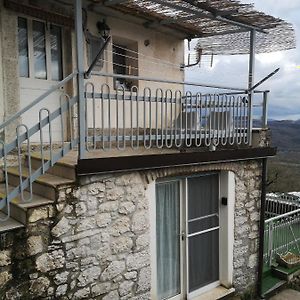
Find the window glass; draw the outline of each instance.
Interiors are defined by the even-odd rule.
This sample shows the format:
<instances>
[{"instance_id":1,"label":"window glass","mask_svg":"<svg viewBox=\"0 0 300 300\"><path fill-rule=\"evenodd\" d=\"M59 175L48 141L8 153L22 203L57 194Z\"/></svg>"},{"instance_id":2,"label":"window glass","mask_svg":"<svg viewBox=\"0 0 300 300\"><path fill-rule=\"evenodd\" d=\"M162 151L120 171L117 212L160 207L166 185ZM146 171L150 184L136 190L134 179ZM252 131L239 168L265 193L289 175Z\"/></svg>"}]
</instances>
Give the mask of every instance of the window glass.
<instances>
[{"instance_id":1,"label":"window glass","mask_svg":"<svg viewBox=\"0 0 300 300\"><path fill-rule=\"evenodd\" d=\"M51 75L52 80L62 80L62 46L61 29L59 26L51 25L50 34L51 57Z\"/></svg>"},{"instance_id":2,"label":"window glass","mask_svg":"<svg viewBox=\"0 0 300 300\"><path fill-rule=\"evenodd\" d=\"M104 45L104 41L101 38L95 37L90 34L88 37L89 43L89 65L91 65L98 54L100 50L103 46ZM104 62L104 58L103 53L98 60L94 69L95 70L101 70L103 67Z\"/></svg>"},{"instance_id":3,"label":"window glass","mask_svg":"<svg viewBox=\"0 0 300 300\"><path fill-rule=\"evenodd\" d=\"M178 180L173 182L156 184L156 224L157 246L157 287L158 299L166 299L174 296L180 294L181 289L180 280L180 208L179 185Z\"/></svg>"},{"instance_id":4,"label":"window glass","mask_svg":"<svg viewBox=\"0 0 300 300\"><path fill-rule=\"evenodd\" d=\"M34 60L34 64L35 78L42 79L47 79L46 63L45 34L45 24L42 22L37 21L33 21L32 25L33 41Z\"/></svg>"},{"instance_id":5,"label":"window glass","mask_svg":"<svg viewBox=\"0 0 300 300\"><path fill-rule=\"evenodd\" d=\"M19 58L19 76L22 77L29 77L29 67L28 46L28 35L27 20L23 18L18 18L18 38Z\"/></svg>"}]
</instances>

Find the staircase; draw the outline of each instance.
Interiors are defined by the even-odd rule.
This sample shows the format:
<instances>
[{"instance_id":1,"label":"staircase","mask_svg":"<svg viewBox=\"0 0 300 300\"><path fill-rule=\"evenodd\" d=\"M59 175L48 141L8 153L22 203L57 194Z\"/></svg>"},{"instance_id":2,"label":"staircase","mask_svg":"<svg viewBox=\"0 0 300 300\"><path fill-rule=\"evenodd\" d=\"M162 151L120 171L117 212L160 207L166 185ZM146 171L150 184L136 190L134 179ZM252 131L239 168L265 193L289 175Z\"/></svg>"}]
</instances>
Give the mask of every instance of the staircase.
<instances>
[{"instance_id":1,"label":"staircase","mask_svg":"<svg viewBox=\"0 0 300 300\"><path fill-rule=\"evenodd\" d=\"M9 208L10 212L10 217L5 221L1 223L0 229L0 233L21 228L25 226L30 220L30 216L33 210L45 206L53 206L58 198L59 188L62 186L68 186L74 184L76 177L74 164L61 159L51 168L44 174L38 177L32 184L32 199L30 194L28 191L28 187L24 192L24 199L31 199L31 201L22 201L21 196L18 196L11 200ZM20 184L20 178L19 167L8 167L7 171L9 186L8 185L9 191L15 190L13 189ZM40 153L33 153L31 156L31 172L33 172L41 167L43 163ZM29 175L29 167L27 162L22 167L22 177L24 181ZM0 184L0 196L5 198L5 184ZM7 207L0 213L0 217L4 219L9 209ZM50 160L44 157L44 163ZM28 154L24 161L28 162Z\"/></svg>"},{"instance_id":2,"label":"staircase","mask_svg":"<svg viewBox=\"0 0 300 300\"><path fill-rule=\"evenodd\" d=\"M0 185L0 233L18 229L23 227L29 222L31 213L35 209L48 206L53 206L58 197L59 187L73 184L76 178L75 169L75 163L68 163L68 161L64 161L65 156L78 145L78 138L73 136L73 127L74 113L76 116L76 106L78 103L78 97L66 94L62 88L66 85L71 85L73 80L78 74L77 70L37 98L31 103L0 125L0 134L5 137L8 129L13 137L8 141L0 140L0 158L1 164L0 168L3 173L3 179ZM51 93L61 91L59 106L51 111L47 108L47 98ZM23 115L33 108L37 111L36 116L32 116L37 123L30 128L24 124L19 124L20 121L27 122L22 119ZM61 126L61 141L53 141L53 126L59 123ZM71 136L66 140L65 137L68 128ZM32 140L36 140L38 136L38 144L32 144ZM37 105L44 106L40 110L36 110ZM11 128L15 128L15 136L12 135ZM33 152L33 149L38 149L39 152Z\"/></svg>"}]
</instances>

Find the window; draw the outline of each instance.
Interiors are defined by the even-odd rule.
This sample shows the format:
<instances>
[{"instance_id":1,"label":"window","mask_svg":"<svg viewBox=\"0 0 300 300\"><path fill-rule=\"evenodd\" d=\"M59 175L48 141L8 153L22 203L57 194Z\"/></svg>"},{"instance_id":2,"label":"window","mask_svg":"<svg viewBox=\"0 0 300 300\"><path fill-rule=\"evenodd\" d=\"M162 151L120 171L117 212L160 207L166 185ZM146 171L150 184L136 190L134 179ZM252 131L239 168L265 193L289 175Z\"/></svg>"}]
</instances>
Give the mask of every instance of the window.
<instances>
[{"instance_id":1,"label":"window","mask_svg":"<svg viewBox=\"0 0 300 300\"><path fill-rule=\"evenodd\" d=\"M115 43L114 41L113 48L113 73L116 74L125 75L138 76L138 51L137 42L127 41L127 40L122 43ZM133 79L115 78L114 82L115 88L121 86L128 90L134 86L138 86L138 80Z\"/></svg>"},{"instance_id":2,"label":"window","mask_svg":"<svg viewBox=\"0 0 300 300\"><path fill-rule=\"evenodd\" d=\"M21 77L29 77L29 69L28 48L28 33L27 20L23 18L19 18L18 21L18 37L19 57L19 73Z\"/></svg>"},{"instance_id":3,"label":"window","mask_svg":"<svg viewBox=\"0 0 300 300\"><path fill-rule=\"evenodd\" d=\"M62 31L61 27L51 24L47 24L42 21L27 19L20 17L18 19L18 33L19 55L19 76L22 77L33 78L47 80L53 80L57 81L62 80L63 75L62 72Z\"/></svg>"},{"instance_id":4,"label":"window","mask_svg":"<svg viewBox=\"0 0 300 300\"><path fill-rule=\"evenodd\" d=\"M32 24L33 43L34 63L34 72L35 76L33 77L40 79L47 79L46 57L45 32L45 24L42 22L37 21L33 21Z\"/></svg>"},{"instance_id":5,"label":"window","mask_svg":"<svg viewBox=\"0 0 300 300\"><path fill-rule=\"evenodd\" d=\"M62 36L61 29L60 27L55 25L51 25L50 30L50 36L51 56L51 64L52 80L57 80L57 81L61 80L63 76L62 71Z\"/></svg>"},{"instance_id":6,"label":"window","mask_svg":"<svg viewBox=\"0 0 300 300\"><path fill-rule=\"evenodd\" d=\"M89 65L91 65L98 54L101 48L103 47L104 43L103 39L102 39L99 37L94 36L88 33L88 45L89 43L88 49L89 49L88 53L88 57ZM104 58L103 53L100 58L98 60L94 69L94 70L99 71L103 68L104 60Z\"/></svg>"}]
</instances>

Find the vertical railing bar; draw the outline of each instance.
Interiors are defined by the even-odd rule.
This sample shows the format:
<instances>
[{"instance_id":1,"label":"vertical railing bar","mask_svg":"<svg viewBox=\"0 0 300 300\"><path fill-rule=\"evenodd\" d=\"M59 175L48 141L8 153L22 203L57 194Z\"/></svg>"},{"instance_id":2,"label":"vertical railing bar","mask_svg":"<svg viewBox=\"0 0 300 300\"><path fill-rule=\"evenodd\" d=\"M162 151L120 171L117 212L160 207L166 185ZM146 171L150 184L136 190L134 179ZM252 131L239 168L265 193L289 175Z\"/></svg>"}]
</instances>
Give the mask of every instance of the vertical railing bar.
<instances>
[{"instance_id":1,"label":"vertical railing bar","mask_svg":"<svg viewBox=\"0 0 300 300\"><path fill-rule=\"evenodd\" d=\"M110 87L111 86L107 85L108 93L108 139L109 137L108 142L108 149L111 150L112 146L112 135L111 112L111 98Z\"/></svg>"},{"instance_id":2,"label":"vertical railing bar","mask_svg":"<svg viewBox=\"0 0 300 300\"><path fill-rule=\"evenodd\" d=\"M163 98L163 90L159 88L156 91L156 147L160 149L163 147L163 132L161 131L161 142L159 145L159 136L158 119L158 103L161 102L161 107L160 109L161 113L161 117L160 119L162 120L163 115L162 117ZM161 121L161 129L163 128L163 125ZM159 100L160 98L160 102Z\"/></svg>"},{"instance_id":3,"label":"vertical railing bar","mask_svg":"<svg viewBox=\"0 0 300 300\"><path fill-rule=\"evenodd\" d=\"M196 130L195 143L196 147L200 147L201 145L201 93L197 93L196 96L195 102L196 110Z\"/></svg>"},{"instance_id":4,"label":"vertical railing bar","mask_svg":"<svg viewBox=\"0 0 300 300\"><path fill-rule=\"evenodd\" d=\"M161 130L161 146L162 148L165 142L164 139L164 131L165 133L164 128L164 98L163 93L162 91L161 100L161 108L160 106L161 110L160 118Z\"/></svg>"},{"instance_id":5,"label":"vertical railing bar","mask_svg":"<svg viewBox=\"0 0 300 300\"><path fill-rule=\"evenodd\" d=\"M173 95L172 90L168 89L165 93L165 102L166 100L165 107L166 112L165 115L165 131L166 147L168 148L172 148L173 144L173 137L172 132L173 134L172 125L172 119L173 121L172 114L172 109L173 103L172 105L173 99ZM168 122L169 124L168 117L168 108L170 105L170 130L168 127ZM170 104L167 103L169 103L168 99L168 93L170 96ZM170 141L168 141L168 136L170 136Z\"/></svg>"},{"instance_id":6,"label":"vertical railing bar","mask_svg":"<svg viewBox=\"0 0 300 300\"><path fill-rule=\"evenodd\" d=\"M229 144L232 145L234 144L235 136L235 98L234 96L230 96L230 109L232 112L232 124L230 132Z\"/></svg>"},{"instance_id":7,"label":"vertical railing bar","mask_svg":"<svg viewBox=\"0 0 300 300\"><path fill-rule=\"evenodd\" d=\"M42 171L43 175L45 173L44 164L44 152L43 137L42 122L41 124L42 120L42 110L39 110L39 121L40 137L40 147L41 157L42 167Z\"/></svg>"},{"instance_id":8,"label":"vertical railing bar","mask_svg":"<svg viewBox=\"0 0 300 300\"><path fill-rule=\"evenodd\" d=\"M28 202L32 200L32 190L31 171L31 160L30 151L31 153L30 147L30 143L28 135L28 128L25 124L21 124L16 127L17 142L18 152L18 161L19 181L20 183L19 188L22 202ZM23 178L22 171L23 173L22 166L22 156L21 149L22 145L20 142L20 138L19 131L22 126L23 128L24 126L27 137L27 152L29 165L28 166L28 172L29 188L29 192L30 194L29 199L25 199L24 195L23 186Z\"/></svg>"},{"instance_id":9,"label":"vertical railing bar","mask_svg":"<svg viewBox=\"0 0 300 300\"><path fill-rule=\"evenodd\" d=\"M144 131L144 148L147 149L151 149L152 145L152 110L151 93L151 89L147 87L144 90ZM149 143L147 146L146 134L147 136L147 122L149 125ZM147 121L147 111L146 107L147 107L146 103L149 102L148 107L149 107L149 111L148 122ZM148 95L148 102L147 100L147 94Z\"/></svg>"},{"instance_id":10,"label":"vertical railing bar","mask_svg":"<svg viewBox=\"0 0 300 300\"><path fill-rule=\"evenodd\" d=\"M122 86L122 108L123 124L123 145L122 149L125 150L126 148L126 106L125 91L125 87Z\"/></svg>"},{"instance_id":11,"label":"vertical railing bar","mask_svg":"<svg viewBox=\"0 0 300 300\"><path fill-rule=\"evenodd\" d=\"M130 134L131 148L133 149L133 121L133 91L131 87L130 94L130 127L131 131L130 129Z\"/></svg>"},{"instance_id":12,"label":"vertical railing bar","mask_svg":"<svg viewBox=\"0 0 300 300\"><path fill-rule=\"evenodd\" d=\"M100 97L101 105L101 126L102 142L102 150L105 150L105 143L104 139L105 133L105 128L104 111L104 86L108 86L106 84L102 84L101 87L101 99Z\"/></svg>"},{"instance_id":13,"label":"vertical railing bar","mask_svg":"<svg viewBox=\"0 0 300 300\"><path fill-rule=\"evenodd\" d=\"M9 219L10 217L10 203L8 199L9 191L8 182L7 165L7 156L5 144L2 140L0 140L0 144L2 145L3 152L4 154L3 159L4 177L5 191L6 211L7 216L3 218L0 218L0 221L4 221L3 222Z\"/></svg>"},{"instance_id":14,"label":"vertical railing bar","mask_svg":"<svg viewBox=\"0 0 300 300\"><path fill-rule=\"evenodd\" d=\"M178 117L177 118L175 121L175 146L179 148L182 144L181 133L182 135L182 93L180 90L176 90L175 93L175 110L176 110L175 114L176 116L179 116L179 127L177 121ZM179 145L178 142L178 136L179 138ZM179 104L178 102L179 99Z\"/></svg>"},{"instance_id":15,"label":"vertical railing bar","mask_svg":"<svg viewBox=\"0 0 300 300\"><path fill-rule=\"evenodd\" d=\"M120 149L119 132L119 87L120 86L116 87L116 139L117 149L120 150L122 149Z\"/></svg>"},{"instance_id":16,"label":"vertical railing bar","mask_svg":"<svg viewBox=\"0 0 300 300\"><path fill-rule=\"evenodd\" d=\"M262 126L265 130L267 128L268 124L268 95L269 91L264 91L263 94L263 104L262 121Z\"/></svg>"},{"instance_id":17,"label":"vertical railing bar","mask_svg":"<svg viewBox=\"0 0 300 300\"><path fill-rule=\"evenodd\" d=\"M65 134L64 125L63 112L62 108L63 102L63 97L65 97L65 94L61 94L63 95L60 95L60 113L61 119L60 117L61 121L61 130L62 146L62 150L64 150L64 132Z\"/></svg>"},{"instance_id":18,"label":"vertical railing bar","mask_svg":"<svg viewBox=\"0 0 300 300\"><path fill-rule=\"evenodd\" d=\"M227 114L227 110L225 106L226 105L227 97L226 95L222 95L221 113L222 115L222 131L221 144L224 146L226 143L226 128L227 122L226 124L227 118L226 119ZM225 97L225 101L224 99Z\"/></svg>"},{"instance_id":19,"label":"vertical railing bar","mask_svg":"<svg viewBox=\"0 0 300 300\"><path fill-rule=\"evenodd\" d=\"M217 117L216 119L217 127L216 125L217 130L217 134L216 132L217 137L214 141L214 145L217 146L219 145L220 141L220 116L221 118L220 113L220 96L218 93L216 96L217 99L215 107L215 113Z\"/></svg>"},{"instance_id":20,"label":"vertical railing bar","mask_svg":"<svg viewBox=\"0 0 300 300\"><path fill-rule=\"evenodd\" d=\"M137 86L136 88L136 144L135 149L138 149L139 147L139 99L138 101L139 94L139 90Z\"/></svg>"}]
</instances>

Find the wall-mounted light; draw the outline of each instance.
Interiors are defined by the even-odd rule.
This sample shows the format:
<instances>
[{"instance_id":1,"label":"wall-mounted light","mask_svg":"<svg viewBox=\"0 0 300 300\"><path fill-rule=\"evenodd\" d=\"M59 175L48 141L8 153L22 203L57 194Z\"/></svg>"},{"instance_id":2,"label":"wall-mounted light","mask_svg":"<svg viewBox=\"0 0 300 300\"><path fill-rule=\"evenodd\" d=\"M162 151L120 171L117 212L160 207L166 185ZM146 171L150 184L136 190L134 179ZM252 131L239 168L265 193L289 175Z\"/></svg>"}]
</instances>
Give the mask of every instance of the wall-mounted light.
<instances>
[{"instance_id":1,"label":"wall-mounted light","mask_svg":"<svg viewBox=\"0 0 300 300\"><path fill-rule=\"evenodd\" d=\"M98 30L99 34L104 38L105 41L110 35L110 28L107 24L104 18L103 21L98 21L96 25L97 25Z\"/></svg>"}]
</instances>

